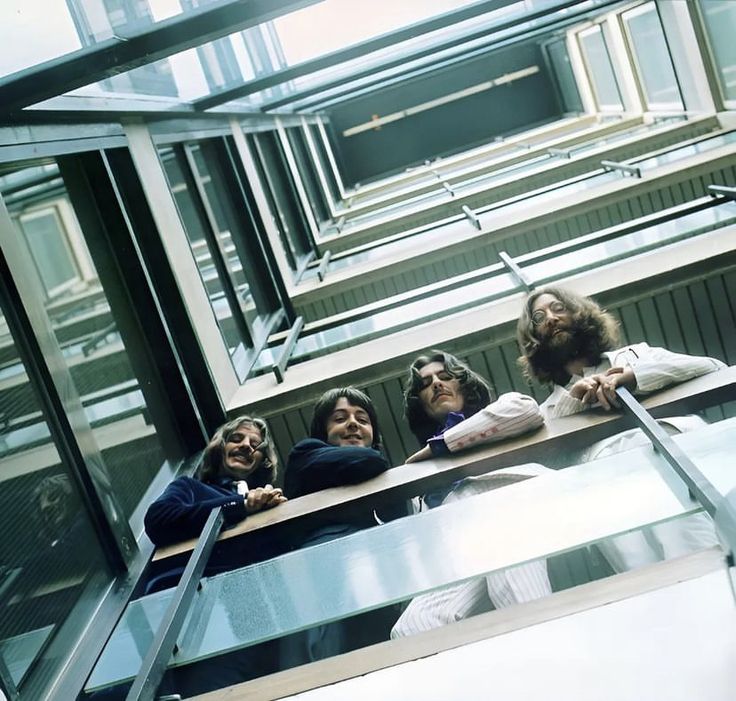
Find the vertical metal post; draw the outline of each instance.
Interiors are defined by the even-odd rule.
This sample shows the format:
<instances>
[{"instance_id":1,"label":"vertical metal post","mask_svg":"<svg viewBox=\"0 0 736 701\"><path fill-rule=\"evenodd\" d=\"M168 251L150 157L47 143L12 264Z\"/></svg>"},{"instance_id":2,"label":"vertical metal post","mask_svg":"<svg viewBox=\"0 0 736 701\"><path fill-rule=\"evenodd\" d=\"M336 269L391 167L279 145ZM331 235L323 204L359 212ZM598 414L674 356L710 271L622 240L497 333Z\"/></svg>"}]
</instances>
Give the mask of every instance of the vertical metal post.
<instances>
[{"instance_id":1,"label":"vertical metal post","mask_svg":"<svg viewBox=\"0 0 736 701\"><path fill-rule=\"evenodd\" d=\"M126 697L126 701L154 701L156 693L166 670L179 633L192 603L203 572L224 522L222 507L216 507L210 514L194 551L191 556L146 656L141 664L139 671Z\"/></svg>"},{"instance_id":2,"label":"vertical metal post","mask_svg":"<svg viewBox=\"0 0 736 701\"><path fill-rule=\"evenodd\" d=\"M714 520L732 553L736 552L736 506L732 490L730 499L723 497L714 486L703 474L667 433L633 396L625 387L618 387L616 392L625 413L632 417L638 426L651 441L654 446L685 484L693 497Z\"/></svg>"}]
</instances>

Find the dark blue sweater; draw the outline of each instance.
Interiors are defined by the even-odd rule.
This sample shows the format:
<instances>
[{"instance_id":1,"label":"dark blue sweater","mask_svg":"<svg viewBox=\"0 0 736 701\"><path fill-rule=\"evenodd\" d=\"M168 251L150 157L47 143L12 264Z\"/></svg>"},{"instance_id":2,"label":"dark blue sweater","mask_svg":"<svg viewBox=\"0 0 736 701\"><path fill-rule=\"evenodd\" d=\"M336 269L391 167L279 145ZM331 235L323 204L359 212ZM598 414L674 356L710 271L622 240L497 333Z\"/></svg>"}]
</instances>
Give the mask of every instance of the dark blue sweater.
<instances>
[{"instance_id":1,"label":"dark blue sweater","mask_svg":"<svg viewBox=\"0 0 736 701\"><path fill-rule=\"evenodd\" d=\"M284 481L284 493L289 498L294 498L329 488L359 483L385 472L390 466L385 457L376 449L356 446L333 446L317 439L309 438L298 442L289 454ZM343 521L327 523L299 539L294 545L300 547L326 541L376 525L373 509L368 508L362 513L356 514ZM392 518L407 514L406 505L402 502L399 506L390 509Z\"/></svg>"},{"instance_id":2,"label":"dark blue sweater","mask_svg":"<svg viewBox=\"0 0 736 701\"><path fill-rule=\"evenodd\" d=\"M247 515L243 497L236 492L231 479L223 479L219 484L207 483L185 476L178 478L169 484L166 489L149 507L144 518L145 530L152 542L159 547L198 537L201 532L212 509L218 506L223 506L225 526L231 526L245 519Z\"/></svg>"}]
</instances>

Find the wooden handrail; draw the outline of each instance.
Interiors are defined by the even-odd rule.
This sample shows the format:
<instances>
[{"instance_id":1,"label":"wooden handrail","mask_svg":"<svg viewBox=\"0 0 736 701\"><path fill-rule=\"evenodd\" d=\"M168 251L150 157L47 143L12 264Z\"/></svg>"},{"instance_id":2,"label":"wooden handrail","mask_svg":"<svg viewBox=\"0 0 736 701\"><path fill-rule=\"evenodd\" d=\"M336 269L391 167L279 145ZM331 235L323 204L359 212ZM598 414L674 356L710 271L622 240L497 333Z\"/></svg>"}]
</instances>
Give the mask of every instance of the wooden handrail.
<instances>
[{"instance_id":1,"label":"wooden handrail","mask_svg":"<svg viewBox=\"0 0 736 701\"><path fill-rule=\"evenodd\" d=\"M438 460L430 460L399 466L361 484L328 489L292 500L274 509L254 514L238 525L222 533L220 539L244 538L268 528L280 534L302 531L327 518L333 520L351 512L373 508L382 502L415 496L465 477L528 462L545 462L561 448L570 451L583 448L596 441L632 427L633 422L620 413L611 414L598 410L549 421L536 432ZM656 418L694 411L733 399L736 391L736 365L663 390L642 400L642 404ZM189 540L178 544L158 549L153 559L157 561L178 559L192 550L197 540Z\"/></svg>"}]
</instances>

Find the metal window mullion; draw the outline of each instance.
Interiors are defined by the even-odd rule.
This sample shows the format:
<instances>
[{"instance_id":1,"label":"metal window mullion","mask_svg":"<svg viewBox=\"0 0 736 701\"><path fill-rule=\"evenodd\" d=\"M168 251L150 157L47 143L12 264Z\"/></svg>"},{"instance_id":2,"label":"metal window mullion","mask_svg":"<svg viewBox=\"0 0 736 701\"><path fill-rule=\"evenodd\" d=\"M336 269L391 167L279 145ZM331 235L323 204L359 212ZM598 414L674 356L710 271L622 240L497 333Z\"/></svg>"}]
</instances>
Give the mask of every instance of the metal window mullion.
<instances>
[{"instance_id":1,"label":"metal window mullion","mask_svg":"<svg viewBox=\"0 0 736 701\"><path fill-rule=\"evenodd\" d=\"M223 140L222 153L232 168L233 176L232 186L237 190L236 195L239 202L238 206L242 205L248 213L252 227L253 237L248 232L243 236L242 243L248 250L251 256L259 261L254 272L258 280L256 288L264 297L264 302L270 311L282 309L291 322L296 315L277 262L257 203L253 187L246 174L245 166L233 137L227 137Z\"/></svg>"},{"instance_id":2,"label":"metal window mullion","mask_svg":"<svg viewBox=\"0 0 736 701\"><path fill-rule=\"evenodd\" d=\"M186 186L192 197L193 203L203 226L206 243L219 278L232 315L240 337L246 345L252 345L252 335L244 314L239 295L232 279L227 261L227 255L223 248L218 232L216 219L207 198L201 179L198 174L190 144L173 146L175 154L180 163L180 168L184 176Z\"/></svg>"},{"instance_id":3,"label":"metal window mullion","mask_svg":"<svg viewBox=\"0 0 736 701\"><path fill-rule=\"evenodd\" d=\"M169 605L136 677L126 697L126 701L153 701L175 647L176 641L191 606L209 557L224 523L222 507L216 507L211 512Z\"/></svg>"},{"instance_id":4,"label":"metal window mullion","mask_svg":"<svg viewBox=\"0 0 736 701\"><path fill-rule=\"evenodd\" d=\"M736 551L736 505L730 503L728 499L724 498L693 462L657 422L633 396L629 390L623 387L617 387L616 392L626 414L630 415L638 426L651 441L656 449L685 484L693 497L714 520L724 536L732 554Z\"/></svg>"}]
</instances>

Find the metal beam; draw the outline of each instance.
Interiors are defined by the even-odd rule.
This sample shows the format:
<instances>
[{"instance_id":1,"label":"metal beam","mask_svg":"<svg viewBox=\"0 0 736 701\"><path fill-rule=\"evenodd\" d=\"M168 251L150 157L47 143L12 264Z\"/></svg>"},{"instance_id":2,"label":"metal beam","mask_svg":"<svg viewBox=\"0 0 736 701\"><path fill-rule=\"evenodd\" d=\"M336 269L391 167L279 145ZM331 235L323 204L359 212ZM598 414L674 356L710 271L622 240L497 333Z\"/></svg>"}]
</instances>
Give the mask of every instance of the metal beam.
<instances>
[{"instance_id":1,"label":"metal beam","mask_svg":"<svg viewBox=\"0 0 736 701\"><path fill-rule=\"evenodd\" d=\"M134 31L119 30L115 37L18 72L0 80L0 103L3 113L8 113L109 77L158 60L259 24L295 10L314 4L317 0L222 0L214 4L204 6Z\"/></svg>"},{"instance_id":2,"label":"metal beam","mask_svg":"<svg viewBox=\"0 0 736 701\"><path fill-rule=\"evenodd\" d=\"M393 32L386 33L372 39L341 49L275 72L267 76L247 82L237 87L213 91L210 95L192 102L196 109L208 109L217 105L246 96L300 77L353 60L431 32L441 30L453 24L467 20L512 4L516 0L484 0L460 9L409 25ZM520 21L543 15L557 8L553 7L516 18L510 26ZM566 0L561 6L571 6L582 2L582 0Z\"/></svg>"},{"instance_id":3,"label":"metal beam","mask_svg":"<svg viewBox=\"0 0 736 701\"><path fill-rule=\"evenodd\" d=\"M726 542L732 556L736 548L736 491L732 490L728 496L724 497L669 435L632 395L626 387L619 387L615 391L625 413L632 417L654 446L688 488L692 496L714 520Z\"/></svg>"}]
</instances>

